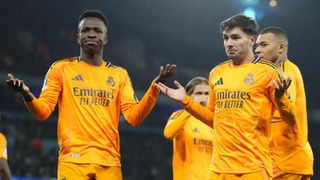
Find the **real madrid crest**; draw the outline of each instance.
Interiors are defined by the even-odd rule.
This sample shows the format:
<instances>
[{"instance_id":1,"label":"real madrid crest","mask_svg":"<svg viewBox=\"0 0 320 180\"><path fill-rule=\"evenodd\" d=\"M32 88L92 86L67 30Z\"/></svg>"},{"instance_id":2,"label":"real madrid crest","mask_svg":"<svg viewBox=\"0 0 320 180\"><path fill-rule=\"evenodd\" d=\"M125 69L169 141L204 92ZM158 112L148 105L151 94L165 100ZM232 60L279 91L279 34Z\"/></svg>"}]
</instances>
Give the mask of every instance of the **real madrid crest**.
<instances>
[{"instance_id":1,"label":"real madrid crest","mask_svg":"<svg viewBox=\"0 0 320 180\"><path fill-rule=\"evenodd\" d=\"M249 73L245 79L244 78L244 82L246 85L250 85L254 83L254 80L253 75L251 72L250 75Z\"/></svg>"},{"instance_id":2,"label":"real madrid crest","mask_svg":"<svg viewBox=\"0 0 320 180\"><path fill-rule=\"evenodd\" d=\"M107 83L108 86L113 87L115 86L115 82L113 77L109 76L106 83Z\"/></svg>"}]
</instances>

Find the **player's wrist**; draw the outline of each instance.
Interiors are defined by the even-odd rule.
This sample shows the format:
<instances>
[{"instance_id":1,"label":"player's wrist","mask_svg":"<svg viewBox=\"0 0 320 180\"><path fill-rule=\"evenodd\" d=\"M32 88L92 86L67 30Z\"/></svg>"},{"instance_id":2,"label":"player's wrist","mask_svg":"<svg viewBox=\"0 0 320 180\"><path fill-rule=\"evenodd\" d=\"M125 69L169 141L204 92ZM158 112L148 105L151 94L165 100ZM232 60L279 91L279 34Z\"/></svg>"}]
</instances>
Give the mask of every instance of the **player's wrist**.
<instances>
[{"instance_id":1,"label":"player's wrist","mask_svg":"<svg viewBox=\"0 0 320 180\"><path fill-rule=\"evenodd\" d=\"M33 100L34 96L30 91L25 91L21 92L21 94L22 95L24 100L27 102L31 102Z\"/></svg>"}]
</instances>

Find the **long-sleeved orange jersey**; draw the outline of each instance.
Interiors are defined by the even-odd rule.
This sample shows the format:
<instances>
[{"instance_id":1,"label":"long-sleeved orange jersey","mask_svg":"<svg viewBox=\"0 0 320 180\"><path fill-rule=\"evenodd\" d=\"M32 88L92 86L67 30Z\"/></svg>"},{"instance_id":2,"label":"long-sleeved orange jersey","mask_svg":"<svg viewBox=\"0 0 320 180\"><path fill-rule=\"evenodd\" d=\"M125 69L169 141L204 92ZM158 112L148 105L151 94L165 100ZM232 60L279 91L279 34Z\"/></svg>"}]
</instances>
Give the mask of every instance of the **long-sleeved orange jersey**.
<instances>
[{"instance_id":1,"label":"long-sleeved orange jersey","mask_svg":"<svg viewBox=\"0 0 320 180\"><path fill-rule=\"evenodd\" d=\"M306 97L304 87L303 79L300 72L299 68L288 59L282 61L278 64L283 70L286 75L287 76L292 78L292 83L288 90L289 95L291 100L295 105L297 110L296 115L296 120L293 126L283 121L279 114L280 113L276 110L273 118L271 126L272 140L270 144L270 149L273 159L275 163L283 172L288 173L300 174L313 175L313 155L311 147L308 141L308 127L307 120Z\"/></svg>"},{"instance_id":2,"label":"long-sleeved orange jersey","mask_svg":"<svg viewBox=\"0 0 320 180\"><path fill-rule=\"evenodd\" d=\"M232 173L236 174L249 173L265 170L272 176L272 163L271 156L269 152L271 121L275 108L280 109L284 118L294 118L295 110L286 94L277 101L274 97L274 89L272 81L279 77L284 78L283 72L274 64L262 59L257 59L252 63L238 65L234 65L231 60L224 62L217 66L210 72L209 81L209 88L210 86L208 108L203 108L188 96L183 99L182 103L191 114L202 119L206 122L213 122L214 132L213 145L214 143L213 159L210 170L220 173ZM294 119L285 119L289 121L294 121Z\"/></svg>"},{"instance_id":3,"label":"long-sleeved orange jersey","mask_svg":"<svg viewBox=\"0 0 320 180\"><path fill-rule=\"evenodd\" d=\"M105 62L100 66L94 66L78 60L77 58L66 58L53 64L47 73L43 88L39 98L35 98L26 104L30 112L35 115L38 119L43 120L47 118L52 112L57 102L59 107L58 130L58 143L60 147L59 157L59 161L78 163L91 163L108 166L120 166L120 143L118 130L118 126L121 112L125 118L131 125L136 126L140 124L150 112L156 102L159 91L153 82L145 95L139 103L135 97L128 73L125 69L113 65L109 62Z\"/></svg>"},{"instance_id":4,"label":"long-sleeved orange jersey","mask_svg":"<svg viewBox=\"0 0 320 180\"><path fill-rule=\"evenodd\" d=\"M209 168L213 150L213 146L212 142L213 138L213 129L203 123L199 120L192 116L185 110L180 110L173 113L169 119L166 126L164 130L164 134L167 139L173 139L173 157L172 161L173 177L174 180L195 180L206 179L209 173Z\"/></svg>"},{"instance_id":5,"label":"long-sleeved orange jersey","mask_svg":"<svg viewBox=\"0 0 320 180\"><path fill-rule=\"evenodd\" d=\"M7 142L5 137L1 132L0 135L0 158L6 159L6 161L8 157L7 154Z\"/></svg>"}]
</instances>

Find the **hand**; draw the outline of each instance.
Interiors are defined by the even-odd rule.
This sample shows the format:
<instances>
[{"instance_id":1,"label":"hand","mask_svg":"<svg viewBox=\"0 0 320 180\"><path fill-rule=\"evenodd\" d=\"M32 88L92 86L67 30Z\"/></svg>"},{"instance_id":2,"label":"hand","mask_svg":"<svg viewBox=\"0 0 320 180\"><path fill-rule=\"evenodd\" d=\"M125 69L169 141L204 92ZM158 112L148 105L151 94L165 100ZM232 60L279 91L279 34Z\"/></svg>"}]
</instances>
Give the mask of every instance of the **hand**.
<instances>
[{"instance_id":1,"label":"hand","mask_svg":"<svg viewBox=\"0 0 320 180\"><path fill-rule=\"evenodd\" d=\"M160 82L155 85L161 90L162 94L163 93L166 95L170 98L179 102L181 102L184 98L186 96L186 92L184 88L178 81L174 81L175 86L176 84L177 89L170 88L164 84Z\"/></svg>"},{"instance_id":2,"label":"hand","mask_svg":"<svg viewBox=\"0 0 320 180\"><path fill-rule=\"evenodd\" d=\"M155 83L162 82L160 83L165 83L168 79L172 77L175 72L176 68L176 65L174 64L167 64L164 70L163 66L160 67L160 70L159 74L155 79Z\"/></svg>"},{"instance_id":3,"label":"hand","mask_svg":"<svg viewBox=\"0 0 320 180\"><path fill-rule=\"evenodd\" d=\"M274 80L272 82L275 89L274 97L277 99L279 99L284 95L291 84L292 80L291 77L288 77L288 78L280 80L279 78L276 79L277 83L277 85Z\"/></svg>"},{"instance_id":4,"label":"hand","mask_svg":"<svg viewBox=\"0 0 320 180\"><path fill-rule=\"evenodd\" d=\"M8 87L9 87L15 91L21 93L24 97L26 101L30 101L34 98L33 97L28 86L25 85L23 80L15 79L13 75L9 73L8 76L8 78L6 82L7 82Z\"/></svg>"}]
</instances>

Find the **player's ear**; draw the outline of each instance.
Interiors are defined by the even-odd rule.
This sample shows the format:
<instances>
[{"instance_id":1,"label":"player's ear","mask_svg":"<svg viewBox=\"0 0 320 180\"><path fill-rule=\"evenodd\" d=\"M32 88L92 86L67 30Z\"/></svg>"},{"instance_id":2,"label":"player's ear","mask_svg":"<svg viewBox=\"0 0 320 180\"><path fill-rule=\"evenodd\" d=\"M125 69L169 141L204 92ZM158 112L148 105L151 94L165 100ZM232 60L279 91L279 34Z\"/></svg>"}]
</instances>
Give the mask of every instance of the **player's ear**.
<instances>
[{"instance_id":1,"label":"player's ear","mask_svg":"<svg viewBox=\"0 0 320 180\"><path fill-rule=\"evenodd\" d=\"M105 39L104 45L107 44L109 38L108 34L106 34Z\"/></svg>"},{"instance_id":2,"label":"player's ear","mask_svg":"<svg viewBox=\"0 0 320 180\"><path fill-rule=\"evenodd\" d=\"M251 47L253 47L254 46L257 39L257 36L255 35L251 35L253 36L250 36Z\"/></svg>"},{"instance_id":3,"label":"player's ear","mask_svg":"<svg viewBox=\"0 0 320 180\"><path fill-rule=\"evenodd\" d=\"M285 44L283 43L281 43L279 47L279 53L283 53L285 49Z\"/></svg>"},{"instance_id":4,"label":"player's ear","mask_svg":"<svg viewBox=\"0 0 320 180\"><path fill-rule=\"evenodd\" d=\"M79 34L76 34L76 39L78 43L79 45L80 43L80 39Z\"/></svg>"}]
</instances>

